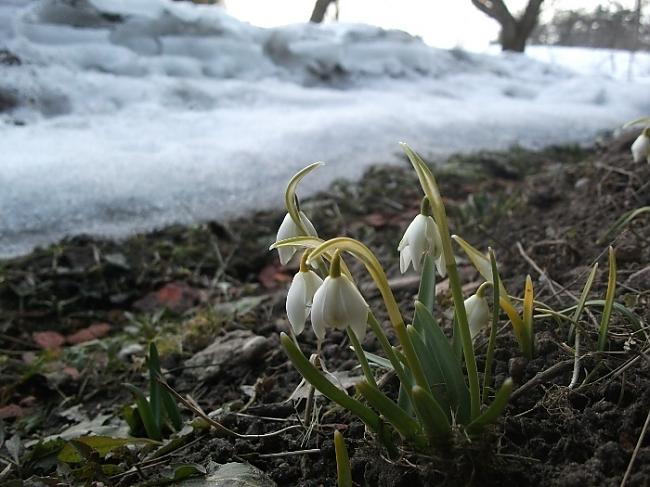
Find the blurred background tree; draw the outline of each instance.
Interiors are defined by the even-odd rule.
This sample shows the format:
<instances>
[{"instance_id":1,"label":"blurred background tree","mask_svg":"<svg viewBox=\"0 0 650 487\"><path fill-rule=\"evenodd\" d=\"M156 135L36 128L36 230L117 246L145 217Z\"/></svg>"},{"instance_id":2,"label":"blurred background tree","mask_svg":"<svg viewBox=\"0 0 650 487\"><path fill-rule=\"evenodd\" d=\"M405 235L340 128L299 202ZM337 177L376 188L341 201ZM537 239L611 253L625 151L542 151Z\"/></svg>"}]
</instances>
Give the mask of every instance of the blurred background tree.
<instances>
[{"instance_id":1,"label":"blurred background tree","mask_svg":"<svg viewBox=\"0 0 650 487\"><path fill-rule=\"evenodd\" d=\"M310 22L315 23L321 23L324 19L330 5L334 5L335 11L334 16L336 20L338 20L339 12L339 5L338 0L316 0L310 19Z\"/></svg>"},{"instance_id":2,"label":"blurred background tree","mask_svg":"<svg viewBox=\"0 0 650 487\"><path fill-rule=\"evenodd\" d=\"M606 5L598 5L590 11L584 9L572 10L560 10L555 13L550 21L538 26L531 36L530 42L537 44L582 47L606 48L630 50L650 50L650 25L646 22L642 22L644 2L640 0L636 0L634 8L627 8L616 1Z\"/></svg>"},{"instance_id":3,"label":"blurred background tree","mask_svg":"<svg viewBox=\"0 0 650 487\"><path fill-rule=\"evenodd\" d=\"M508 8L503 0L472 0L472 2L477 8L490 17L496 20L500 24L501 28L499 39L501 46L504 51L524 52L527 40L537 25L541 10L541 6L544 0L530 0L522 13L518 16L513 15Z\"/></svg>"}]
</instances>

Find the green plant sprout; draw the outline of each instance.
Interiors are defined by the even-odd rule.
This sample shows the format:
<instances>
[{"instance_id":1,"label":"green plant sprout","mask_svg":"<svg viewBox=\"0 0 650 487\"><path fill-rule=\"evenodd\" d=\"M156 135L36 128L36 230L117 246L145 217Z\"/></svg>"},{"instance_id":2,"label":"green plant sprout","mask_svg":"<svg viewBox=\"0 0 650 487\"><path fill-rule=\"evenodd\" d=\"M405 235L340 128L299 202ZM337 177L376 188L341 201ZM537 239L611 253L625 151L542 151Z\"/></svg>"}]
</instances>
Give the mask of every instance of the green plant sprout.
<instances>
[{"instance_id":1,"label":"green plant sprout","mask_svg":"<svg viewBox=\"0 0 650 487\"><path fill-rule=\"evenodd\" d=\"M491 278L470 298L464 298L447 222L446 212L434 176L418 154L402 145L417 174L424 193L421 212L409 226L399 246L401 271L411 266L422 273L412 322L408 325L402 316L383 269L376 257L363 243L349 237L338 237L325 241L318 238L300 213L295 193L298 181L319 165L308 166L290 181L285 196L289 218L295 218L292 232L278 232L286 237L271 246L280 250L304 248L300 268L289 289L287 309L293 333L299 335L309 314L319 345L329 328L346 330L364 374L364 380L357 385L357 391L363 400L352 397L338 387L302 353L296 340L283 333L280 340L291 361L309 383L327 397L358 416L392 455L396 453L396 436L405 443L421 450L441 445L449 441L454 431L459 429L470 435L480 434L484 427L496 421L505 408L513 386L508 378L493 396L485 391L492 386L486 381L482 392L473 341L478 331L488 326L490 314L484 295L486 286L491 286ZM379 290L400 346L393 347L368 305L359 292L344 262L344 256L352 256L363 264ZM387 359L386 363L401 381L398 401L391 400L376 384L369 363L376 357L362 350L361 343L368 325L376 336ZM462 354L457 354L435 318L435 273L448 276L454 304L455 323ZM496 325L493 321L491 333L493 353ZM497 298L502 286L498 280ZM489 264L496 270L496 259ZM309 267L315 266L321 276Z\"/></svg>"},{"instance_id":2,"label":"green plant sprout","mask_svg":"<svg viewBox=\"0 0 650 487\"><path fill-rule=\"evenodd\" d=\"M337 483L338 487L353 487L350 461L343 435L337 430L334 431L334 441L337 471Z\"/></svg>"},{"instance_id":3,"label":"green plant sprout","mask_svg":"<svg viewBox=\"0 0 650 487\"><path fill-rule=\"evenodd\" d=\"M156 440L161 440L165 431L178 431L182 429L183 423L179 408L175 400L168 390L160 384L159 380L162 376L158 352L155 343L151 342L149 346L149 354L147 359L149 374L149 400L142 391L133 385L128 383L123 385L133 394L136 402L135 407L127 406L124 410L124 416L133 435L138 435L143 429L147 437Z\"/></svg>"}]
</instances>

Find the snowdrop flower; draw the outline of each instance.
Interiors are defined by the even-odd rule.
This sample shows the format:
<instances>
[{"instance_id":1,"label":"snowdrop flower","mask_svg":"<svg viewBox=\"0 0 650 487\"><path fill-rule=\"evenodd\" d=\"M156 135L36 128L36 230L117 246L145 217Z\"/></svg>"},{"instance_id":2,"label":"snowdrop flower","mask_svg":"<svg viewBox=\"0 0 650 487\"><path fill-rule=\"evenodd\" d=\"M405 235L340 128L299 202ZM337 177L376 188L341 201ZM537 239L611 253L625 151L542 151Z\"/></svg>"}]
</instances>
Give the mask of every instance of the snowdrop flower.
<instances>
[{"instance_id":1,"label":"snowdrop flower","mask_svg":"<svg viewBox=\"0 0 650 487\"><path fill-rule=\"evenodd\" d=\"M310 250L304 252L300 265L300 271L294 276L287 295L286 308L288 319L296 335L299 335L304 329L306 320L310 313L312 302L317 289L323 284L323 280L313 271L309 268L306 263Z\"/></svg>"},{"instance_id":2,"label":"snowdrop flower","mask_svg":"<svg viewBox=\"0 0 650 487\"><path fill-rule=\"evenodd\" d=\"M400 253L400 269L401 273L405 273L409 266L412 264L415 271L419 272L423 258L426 253L430 253L432 257L436 259L441 258L442 243L438 228L432 217L420 213L413 220L406 230L403 237L398 246L398 250ZM441 266L437 263L438 268L440 273Z\"/></svg>"},{"instance_id":3,"label":"snowdrop flower","mask_svg":"<svg viewBox=\"0 0 650 487\"><path fill-rule=\"evenodd\" d=\"M481 330L486 328L488 324L490 316L490 313L487 301L482 295L481 288L478 292L465 300L464 303L470 329L472 340L473 340L477 337Z\"/></svg>"},{"instance_id":4,"label":"snowdrop flower","mask_svg":"<svg viewBox=\"0 0 650 487\"><path fill-rule=\"evenodd\" d=\"M345 275L340 274L340 256L338 250L332 261L329 275L318 289L314 295L311 313L312 326L319 341L324 339L327 328L345 329L349 326L360 341L365 337L369 307L354 283Z\"/></svg>"},{"instance_id":5,"label":"snowdrop flower","mask_svg":"<svg viewBox=\"0 0 650 487\"><path fill-rule=\"evenodd\" d=\"M288 213L287 213L277 232L276 241L278 241L294 237L303 236L302 232ZM296 247L280 247L278 250L280 261L282 265L286 265L292 258L296 251ZM301 221L309 236L317 237L317 233L313 225L303 212L301 210L299 213Z\"/></svg>"},{"instance_id":6,"label":"snowdrop flower","mask_svg":"<svg viewBox=\"0 0 650 487\"><path fill-rule=\"evenodd\" d=\"M633 157L635 163L639 163L645 159L650 164L650 127L646 127L643 131L631 146L631 150Z\"/></svg>"}]
</instances>

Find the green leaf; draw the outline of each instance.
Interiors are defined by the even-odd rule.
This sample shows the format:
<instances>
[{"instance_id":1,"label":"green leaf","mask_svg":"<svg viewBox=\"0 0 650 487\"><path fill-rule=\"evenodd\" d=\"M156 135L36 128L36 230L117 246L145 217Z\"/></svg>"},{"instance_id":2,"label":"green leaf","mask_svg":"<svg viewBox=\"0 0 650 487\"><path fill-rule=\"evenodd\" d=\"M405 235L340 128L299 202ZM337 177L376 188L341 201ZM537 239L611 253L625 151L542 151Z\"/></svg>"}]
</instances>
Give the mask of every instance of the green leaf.
<instances>
[{"instance_id":1,"label":"green leaf","mask_svg":"<svg viewBox=\"0 0 650 487\"><path fill-rule=\"evenodd\" d=\"M410 325L406 328L416 353L421 363L427 381L428 389L433 395L435 399L450 418L450 410L445 381L444 377L434 354L429 351L422 338L414 326Z\"/></svg>"},{"instance_id":2,"label":"green leaf","mask_svg":"<svg viewBox=\"0 0 650 487\"><path fill-rule=\"evenodd\" d=\"M369 363L376 365L376 366L389 371L393 371L394 369L393 365L391 364L390 360L380 356L367 351L363 351Z\"/></svg>"},{"instance_id":3,"label":"green leaf","mask_svg":"<svg viewBox=\"0 0 650 487\"><path fill-rule=\"evenodd\" d=\"M131 384L125 383L124 385L134 396L138 412L148 436L150 438L157 440L161 440L161 432L153 416L149 403L143 393L137 388Z\"/></svg>"},{"instance_id":4,"label":"green leaf","mask_svg":"<svg viewBox=\"0 0 650 487\"><path fill-rule=\"evenodd\" d=\"M59 461L66 463L81 463L84 459L78 448L82 445L102 458L115 449L128 445L156 444L156 442L147 439L139 438L115 438L104 436L82 436L73 440L76 444L69 442L62 448L57 457Z\"/></svg>"},{"instance_id":5,"label":"green leaf","mask_svg":"<svg viewBox=\"0 0 650 487\"><path fill-rule=\"evenodd\" d=\"M333 384L308 360L289 336L281 332L281 342L285 351L293 364L303 377L320 392L327 397L358 416L371 430L377 434L381 434L381 422L379 416L363 404L339 389Z\"/></svg>"},{"instance_id":6,"label":"green leaf","mask_svg":"<svg viewBox=\"0 0 650 487\"><path fill-rule=\"evenodd\" d=\"M338 430L335 430L334 435L334 441L337 471L337 481L338 487L353 487L352 480L351 467L349 457L343 436Z\"/></svg>"},{"instance_id":7,"label":"green leaf","mask_svg":"<svg viewBox=\"0 0 650 487\"><path fill-rule=\"evenodd\" d=\"M588 295L592 287L596 274L598 267L598 263L596 262L593 267L586 281L584 286L580 297L576 306L569 332L568 340L570 340L573 334L575 327L578 323L578 322L586 304Z\"/></svg>"},{"instance_id":8,"label":"green leaf","mask_svg":"<svg viewBox=\"0 0 650 487\"><path fill-rule=\"evenodd\" d=\"M173 479L174 481L178 481L187 479L191 477L199 476L203 476L207 474L206 469L202 465L196 464L183 464L177 466L174 468Z\"/></svg>"},{"instance_id":9,"label":"green leaf","mask_svg":"<svg viewBox=\"0 0 650 487\"><path fill-rule=\"evenodd\" d=\"M424 337L429 356L435 360L442 375L443 382L446 386L447 396L450 406L461 423L468 422L471 408L469 392L465 379L461 360L454 352L449 341L435 321L428 309L420 302L416 300L415 305L416 310L414 322L423 322L422 328L425 330Z\"/></svg>"},{"instance_id":10,"label":"green leaf","mask_svg":"<svg viewBox=\"0 0 650 487\"><path fill-rule=\"evenodd\" d=\"M486 426L496 421L502 413L507 404L513 389L513 382L511 378L506 379L497 393L494 400L488 408L475 420L467 427L467 431L471 434L477 433Z\"/></svg>"},{"instance_id":11,"label":"green leaf","mask_svg":"<svg viewBox=\"0 0 650 487\"><path fill-rule=\"evenodd\" d=\"M613 247L610 246L608 259L609 261L609 269L608 284L600 327L598 343L598 348L600 351L604 351L607 343L607 336L615 295L616 286L617 268L615 253Z\"/></svg>"},{"instance_id":12,"label":"green leaf","mask_svg":"<svg viewBox=\"0 0 650 487\"><path fill-rule=\"evenodd\" d=\"M492 365L496 340L499 317L499 306L496 304L500 302L500 279L497 266L496 258L493 250L490 247L489 252L492 274L496 280L492 286L493 293L492 300L493 304L491 325L489 339L486 354L482 399L483 402L487 402L488 394L491 388L492 376Z\"/></svg>"},{"instance_id":13,"label":"green leaf","mask_svg":"<svg viewBox=\"0 0 650 487\"><path fill-rule=\"evenodd\" d=\"M428 438L431 445L435 445L444 441L449 437L451 430L449 422L445 413L430 393L421 387L416 385L412 390L412 395L415 407L422 422L423 428Z\"/></svg>"},{"instance_id":14,"label":"green leaf","mask_svg":"<svg viewBox=\"0 0 650 487\"><path fill-rule=\"evenodd\" d=\"M149 402L152 416L158 429L161 430L163 423L162 419L161 396L161 386L157 380L161 375L161 370L159 357L157 348L154 342L151 342L149 346L148 366L149 370L150 397Z\"/></svg>"},{"instance_id":15,"label":"green leaf","mask_svg":"<svg viewBox=\"0 0 650 487\"><path fill-rule=\"evenodd\" d=\"M368 402L372 406L392 424L402 437L412 441L417 441L417 437L420 435L421 429L417 422L410 416L398 405L377 388L365 381L356 385L357 390Z\"/></svg>"},{"instance_id":16,"label":"green leaf","mask_svg":"<svg viewBox=\"0 0 650 487\"><path fill-rule=\"evenodd\" d=\"M183 426L183 422L179 408L176 401L169 391L165 389L161 389L161 397L164 408L172 424L173 428L177 431L181 430Z\"/></svg>"},{"instance_id":17,"label":"green leaf","mask_svg":"<svg viewBox=\"0 0 650 487\"><path fill-rule=\"evenodd\" d=\"M427 253L424 258L418 293L418 299L432 314L434 309L436 296L435 295L435 286L436 282L435 273L436 271L434 259Z\"/></svg>"},{"instance_id":18,"label":"green leaf","mask_svg":"<svg viewBox=\"0 0 650 487\"><path fill-rule=\"evenodd\" d=\"M617 219L609 228L603 236L598 239L597 244L601 244L609 239L615 237L635 218L640 215L644 213L650 212L650 206L646 206L631 210L626 212Z\"/></svg>"}]
</instances>

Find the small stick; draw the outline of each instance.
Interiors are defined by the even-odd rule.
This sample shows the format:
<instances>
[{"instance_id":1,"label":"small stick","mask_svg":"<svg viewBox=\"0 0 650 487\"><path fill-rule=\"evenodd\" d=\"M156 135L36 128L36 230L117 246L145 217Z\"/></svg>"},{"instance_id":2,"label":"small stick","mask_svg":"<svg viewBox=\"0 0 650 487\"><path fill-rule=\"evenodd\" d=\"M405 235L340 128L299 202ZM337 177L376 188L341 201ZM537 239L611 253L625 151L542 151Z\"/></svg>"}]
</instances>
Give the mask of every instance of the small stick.
<instances>
[{"instance_id":1,"label":"small stick","mask_svg":"<svg viewBox=\"0 0 650 487\"><path fill-rule=\"evenodd\" d=\"M531 388L563 372L573 365L573 360L571 359L559 362L547 369L538 373L531 379L513 392L510 399L512 401L516 400L518 397Z\"/></svg>"},{"instance_id":2,"label":"small stick","mask_svg":"<svg viewBox=\"0 0 650 487\"><path fill-rule=\"evenodd\" d=\"M635 461L639 451L645 435L650 424L650 409L647 416L647 417L643 426L636 445L622 481L619 487L624 487L629 478L631 474L633 465Z\"/></svg>"}]
</instances>

